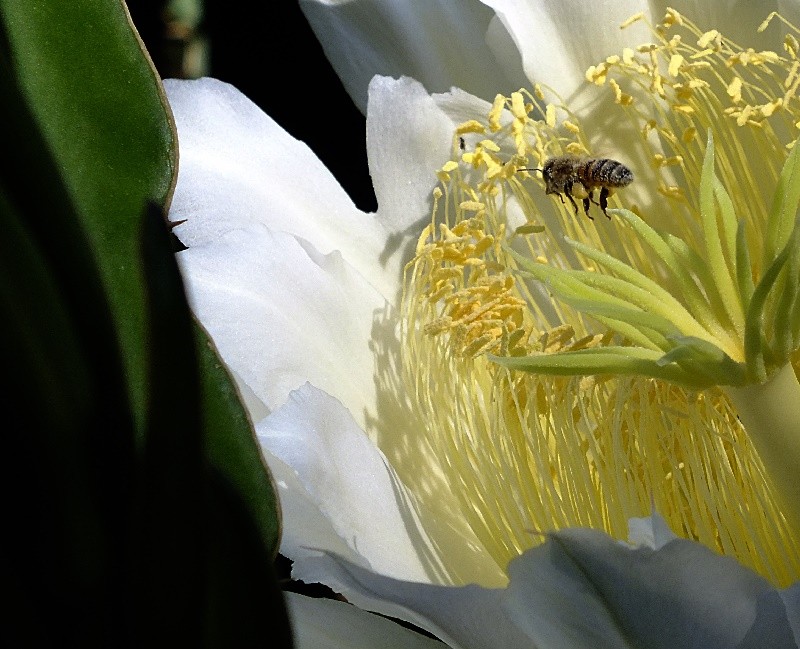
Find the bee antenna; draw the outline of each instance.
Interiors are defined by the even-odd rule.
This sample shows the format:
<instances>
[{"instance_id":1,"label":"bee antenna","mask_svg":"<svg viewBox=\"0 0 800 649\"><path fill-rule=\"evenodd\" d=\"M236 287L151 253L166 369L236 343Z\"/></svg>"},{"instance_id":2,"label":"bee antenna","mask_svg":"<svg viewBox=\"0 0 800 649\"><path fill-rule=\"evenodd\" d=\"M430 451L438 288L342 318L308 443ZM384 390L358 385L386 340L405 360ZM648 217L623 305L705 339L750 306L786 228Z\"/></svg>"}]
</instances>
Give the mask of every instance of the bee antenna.
<instances>
[{"instance_id":1,"label":"bee antenna","mask_svg":"<svg viewBox=\"0 0 800 649\"><path fill-rule=\"evenodd\" d=\"M536 171L543 172L543 169L539 168L520 168L516 171Z\"/></svg>"}]
</instances>

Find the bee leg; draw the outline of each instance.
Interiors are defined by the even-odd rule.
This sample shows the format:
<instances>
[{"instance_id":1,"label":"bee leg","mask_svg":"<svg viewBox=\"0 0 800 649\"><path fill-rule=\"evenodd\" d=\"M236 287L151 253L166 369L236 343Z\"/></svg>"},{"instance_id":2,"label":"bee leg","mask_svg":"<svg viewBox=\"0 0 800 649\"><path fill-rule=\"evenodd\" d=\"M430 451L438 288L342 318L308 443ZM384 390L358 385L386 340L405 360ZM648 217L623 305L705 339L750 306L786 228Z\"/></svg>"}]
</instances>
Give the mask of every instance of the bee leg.
<instances>
[{"instance_id":1,"label":"bee leg","mask_svg":"<svg viewBox=\"0 0 800 649\"><path fill-rule=\"evenodd\" d=\"M564 187L564 192L573 207L575 214L579 213L577 205L574 200L571 193L573 182L568 180ZM562 201L563 204L563 198Z\"/></svg>"},{"instance_id":2,"label":"bee leg","mask_svg":"<svg viewBox=\"0 0 800 649\"><path fill-rule=\"evenodd\" d=\"M582 200L584 210L585 214L591 218L594 218L589 215L590 202L591 204L590 198L587 197Z\"/></svg>"},{"instance_id":3,"label":"bee leg","mask_svg":"<svg viewBox=\"0 0 800 649\"><path fill-rule=\"evenodd\" d=\"M592 203L599 205L599 204L594 198L594 190L587 190L588 196Z\"/></svg>"},{"instance_id":4,"label":"bee leg","mask_svg":"<svg viewBox=\"0 0 800 649\"><path fill-rule=\"evenodd\" d=\"M605 187L602 187L600 193L600 206L603 212L609 220L611 217L607 214L606 210L608 203L609 190Z\"/></svg>"}]
</instances>

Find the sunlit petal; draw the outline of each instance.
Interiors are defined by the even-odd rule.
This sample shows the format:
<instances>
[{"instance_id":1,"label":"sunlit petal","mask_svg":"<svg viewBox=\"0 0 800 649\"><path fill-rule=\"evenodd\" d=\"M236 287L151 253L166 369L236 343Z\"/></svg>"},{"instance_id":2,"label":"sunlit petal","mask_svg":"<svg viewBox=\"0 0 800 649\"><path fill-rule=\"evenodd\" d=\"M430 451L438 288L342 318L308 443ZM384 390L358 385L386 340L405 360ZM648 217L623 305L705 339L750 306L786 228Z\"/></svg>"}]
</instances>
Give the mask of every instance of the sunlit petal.
<instances>
[{"instance_id":1,"label":"sunlit petal","mask_svg":"<svg viewBox=\"0 0 800 649\"><path fill-rule=\"evenodd\" d=\"M270 410L282 404L290 391L310 381L343 401L363 425L371 404L375 404L374 359L369 347L375 314L384 308L384 299L336 253L321 255L310 244L285 233L269 231L265 226L252 226L246 230L232 230L216 239L181 252L178 257L193 310L212 337L226 363Z\"/></svg>"}]
</instances>

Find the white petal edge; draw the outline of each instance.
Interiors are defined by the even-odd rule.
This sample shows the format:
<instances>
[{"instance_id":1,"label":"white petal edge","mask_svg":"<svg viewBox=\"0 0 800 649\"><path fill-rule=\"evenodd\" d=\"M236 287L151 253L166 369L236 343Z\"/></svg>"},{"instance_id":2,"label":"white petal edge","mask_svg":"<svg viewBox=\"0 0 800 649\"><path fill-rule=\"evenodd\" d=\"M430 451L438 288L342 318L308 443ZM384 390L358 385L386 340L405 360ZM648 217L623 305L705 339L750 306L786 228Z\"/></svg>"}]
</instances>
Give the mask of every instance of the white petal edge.
<instances>
[{"instance_id":1,"label":"white petal edge","mask_svg":"<svg viewBox=\"0 0 800 649\"><path fill-rule=\"evenodd\" d=\"M299 594L289 592L284 594L292 629L295 649L341 649L345 647L349 649L443 649L443 645L438 641L403 627L392 621L349 604L334 600L307 597Z\"/></svg>"},{"instance_id":2,"label":"white petal edge","mask_svg":"<svg viewBox=\"0 0 800 649\"><path fill-rule=\"evenodd\" d=\"M236 89L212 78L189 81L166 80L165 84L178 129L180 160L178 180L169 216L177 236L189 247L208 242L231 230L258 224L303 238L324 254L337 250L391 302L399 295L402 268L411 255L410 241L415 242L421 225L431 217L431 192L436 183L435 171L450 157L454 124L416 80L376 78L370 86L370 108L367 120L367 149L379 207L376 216L360 212L328 171L305 144L293 138Z\"/></svg>"},{"instance_id":3,"label":"white petal edge","mask_svg":"<svg viewBox=\"0 0 800 649\"><path fill-rule=\"evenodd\" d=\"M291 391L309 381L337 397L365 424L366 418L376 415L375 356L370 344L380 348L382 343L373 331L373 319L384 314L385 301L375 289L343 260L338 252L322 255L309 244L286 233L269 231L265 226L252 225L249 229L233 230L212 241L179 252L177 256L192 309L215 342L222 358L237 378L271 411L283 403ZM264 413L258 410L252 413L254 417Z\"/></svg>"},{"instance_id":4,"label":"white petal edge","mask_svg":"<svg viewBox=\"0 0 800 649\"><path fill-rule=\"evenodd\" d=\"M683 540L670 541L662 549L630 548L597 531L573 528L552 535L545 544L524 553L509 565L510 583L506 590L473 587L449 588L388 580L331 555L318 557L318 571L335 576L333 587L360 606L411 621L455 647L474 649L496 646L511 649L534 646L552 649L590 648L595 649L670 649L693 646L706 649L755 648L759 639L775 649L792 647L792 625L797 619L797 591L778 592L759 576L729 558L720 556L698 544Z\"/></svg>"},{"instance_id":5,"label":"white petal edge","mask_svg":"<svg viewBox=\"0 0 800 649\"><path fill-rule=\"evenodd\" d=\"M368 83L376 75L395 77L408 76L419 80L429 92L445 92L455 85L490 101L496 93L520 87L525 81L518 58L508 57L496 58L486 43L486 33L494 16L491 10L476 0L431 0L413 3L372 0L301 0L300 5L331 63L359 109L366 113Z\"/></svg>"},{"instance_id":6,"label":"white petal edge","mask_svg":"<svg viewBox=\"0 0 800 649\"><path fill-rule=\"evenodd\" d=\"M288 232L309 241L323 254L337 250L381 291L393 295L397 289L396 277L387 278L379 272L378 260L386 244L387 232L374 217L358 210L330 172L305 144L293 138L246 97L232 86L214 79L206 78L197 80L165 80L164 84L177 126L180 158L178 178L168 218L177 225L173 230L184 245L191 247L212 241L230 230L261 224L272 230Z\"/></svg>"},{"instance_id":7,"label":"white petal edge","mask_svg":"<svg viewBox=\"0 0 800 649\"><path fill-rule=\"evenodd\" d=\"M481 577L500 570L480 547L470 548L470 530L443 531L442 524L432 518L403 484L378 448L368 438L338 401L309 384L291 394L286 404L256 425L256 432L263 452L277 483L284 517L284 532L281 551L294 561L293 574L298 579L328 582L320 575L309 576L305 566L323 551L335 553L379 573L419 582L452 583L451 563L457 562L459 568ZM440 497L445 503L452 497L443 492ZM452 507L459 506L453 498Z\"/></svg>"}]
</instances>

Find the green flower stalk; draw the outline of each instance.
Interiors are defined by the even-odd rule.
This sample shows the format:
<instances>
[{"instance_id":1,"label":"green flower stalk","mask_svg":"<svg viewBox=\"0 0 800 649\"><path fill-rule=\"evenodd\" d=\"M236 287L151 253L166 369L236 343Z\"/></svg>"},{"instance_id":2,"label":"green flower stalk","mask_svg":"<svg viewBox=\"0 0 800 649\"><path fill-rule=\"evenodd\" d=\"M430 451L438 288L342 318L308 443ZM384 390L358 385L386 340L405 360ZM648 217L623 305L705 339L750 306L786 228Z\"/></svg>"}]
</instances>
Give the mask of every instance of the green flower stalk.
<instances>
[{"instance_id":1,"label":"green flower stalk","mask_svg":"<svg viewBox=\"0 0 800 649\"><path fill-rule=\"evenodd\" d=\"M679 533L739 559L782 586L800 578L800 391L795 366L800 346L800 228L796 227L800 191L800 147L795 146L800 119L798 43L792 26L781 55L739 47L714 30L704 32L672 9L651 29L655 41L625 51L587 70L587 81L611 89L610 101L583 123L546 87L499 96L486 117L465 122L454 135L454 158L441 169L432 222L420 237L415 260L407 267L404 303L405 381L433 425L432 446L446 460L443 467L481 539L500 561L537 542L536 532L575 525L595 526L624 539L626 518L646 514L653 505ZM592 220L545 195L536 171L549 158L565 154L616 158L632 166L637 181L613 196L609 219ZM607 157L594 152L599 134L616 134L619 152Z\"/></svg>"}]
</instances>

